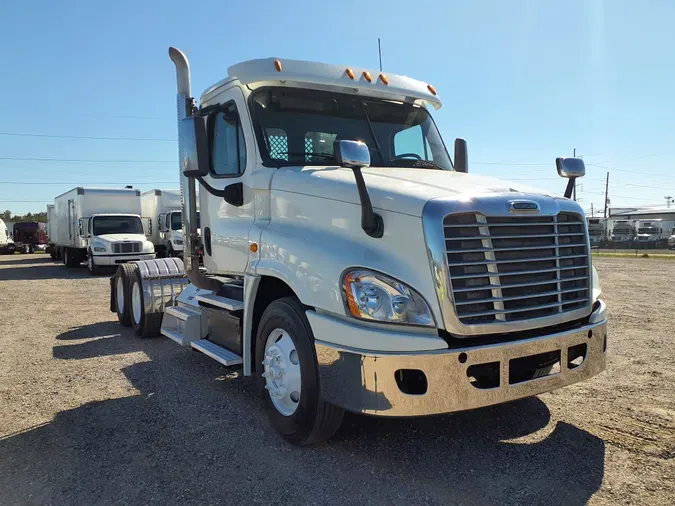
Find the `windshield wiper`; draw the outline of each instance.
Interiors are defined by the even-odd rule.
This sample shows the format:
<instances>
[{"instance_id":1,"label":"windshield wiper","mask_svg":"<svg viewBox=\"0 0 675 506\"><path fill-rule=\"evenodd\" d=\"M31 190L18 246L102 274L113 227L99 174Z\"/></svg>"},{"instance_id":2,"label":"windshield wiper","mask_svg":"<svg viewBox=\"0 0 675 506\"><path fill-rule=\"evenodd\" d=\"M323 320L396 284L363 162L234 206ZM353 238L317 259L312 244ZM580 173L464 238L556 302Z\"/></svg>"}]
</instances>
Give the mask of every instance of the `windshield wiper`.
<instances>
[{"instance_id":1,"label":"windshield wiper","mask_svg":"<svg viewBox=\"0 0 675 506\"><path fill-rule=\"evenodd\" d=\"M377 151L381 161L384 162L384 161L381 149L371 121L369 116L368 109L366 104L363 100L361 103L372 137L376 147L376 151Z\"/></svg>"},{"instance_id":2,"label":"windshield wiper","mask_svg":"<svg viewBox=\"0 0 675 506\"><path fill-rule=\"evenodd\" d=\"M412 159L393 159L388 162L388 164L398 166L416 168L425 168L439 170L448 170L441 166L431 161Z\"/></svg>"}]
</instances>

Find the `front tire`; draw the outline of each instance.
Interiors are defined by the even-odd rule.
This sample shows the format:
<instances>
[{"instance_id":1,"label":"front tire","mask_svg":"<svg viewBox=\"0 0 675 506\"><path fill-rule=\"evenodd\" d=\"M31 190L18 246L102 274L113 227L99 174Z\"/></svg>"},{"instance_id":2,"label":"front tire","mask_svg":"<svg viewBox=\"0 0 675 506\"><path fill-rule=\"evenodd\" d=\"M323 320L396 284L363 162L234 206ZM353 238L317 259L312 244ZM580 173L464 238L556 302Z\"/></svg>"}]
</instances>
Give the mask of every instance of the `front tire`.
<instances>
[{"instance_id":1,"label":"front tire","mask_svg":"<svg viewBox=\"0 0 675 506\"><path fill-rule=\"evenodd\" d=\"M294 296L273 301L266 309L259 323L255 352L257 386L265 409L272 425L286 440L295 445L301 446L319 443L328 440L340 427L345 411L321 399L318 368L314 347L314 338L302 304Z\"/></svg>"},{"instance_id":2,"label":"front tire","mask_svg":"<svg viewBox=\"0 0 675 506\"><path fill-rule=\"evenodd\" d=\"M101 272L101 267L96 265L94 259L94 257L91 251L88 251L87 265L89 272L92 276L96 276L100 274Z\"/></svg>"},{"instance_id":3,"label":"front tire","mask_svg":"<svg viewBox=\"0 0 675 506\"><path fill-rule=\"evenodd\" d=\"M144 295L140 271L136 270L131 280L130 289L130 310L131 324L136 332L137 336L144 338L156 336L160 334L161 325L163 313L161 312L147 314L145 310Z\"/></svg>"}]
</instances>

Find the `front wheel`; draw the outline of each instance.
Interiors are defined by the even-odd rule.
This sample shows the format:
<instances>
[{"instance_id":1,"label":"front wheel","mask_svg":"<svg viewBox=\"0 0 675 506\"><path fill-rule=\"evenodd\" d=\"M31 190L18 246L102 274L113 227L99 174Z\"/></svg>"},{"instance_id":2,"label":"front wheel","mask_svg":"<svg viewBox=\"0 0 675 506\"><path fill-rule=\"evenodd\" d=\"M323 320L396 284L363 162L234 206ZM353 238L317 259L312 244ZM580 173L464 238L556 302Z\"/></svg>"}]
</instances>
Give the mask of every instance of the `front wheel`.
<instances>
[{"instance_id":1,"label":"front wheel","mask_svg":"<svg viewBox=\"0 0 675 506\"><path fill-rule=\"evenodd\" d=\"M286 440L295 445L302 446L322 442L330 438L340 427L344 413L342 409L330 404L321 398L317 361L315 355L313 335L303 307L297 298L289 297L274 301L266 309L259 324L255 352L257 384L265 409L272 425Z\"/></svg>"},{"instance_id":2,"label":"front wheel","mask_svg":"<svg viewBox=\"0 0 675 506\"><path fill-rule=\"evenodd\" d=\"M94 259L94 257L91 251L88 254L87 262L87 266L90 274L94 276L98 275L101 271L101 267L96 265Z\"/></svg>"}]
</instances>

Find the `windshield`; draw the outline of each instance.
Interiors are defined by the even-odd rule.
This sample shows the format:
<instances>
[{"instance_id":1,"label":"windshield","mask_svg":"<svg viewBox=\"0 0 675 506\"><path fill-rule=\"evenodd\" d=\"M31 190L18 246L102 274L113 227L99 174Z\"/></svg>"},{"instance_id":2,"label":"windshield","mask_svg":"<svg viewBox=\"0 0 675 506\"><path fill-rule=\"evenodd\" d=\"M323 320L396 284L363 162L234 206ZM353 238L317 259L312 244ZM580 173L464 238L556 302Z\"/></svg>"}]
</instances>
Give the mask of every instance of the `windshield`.
<instances>
[{"instance_id":1,"label":"windshield","mask_svg":"<svg viewBox=\"0 0 675 506\"><path fill-rule=\"evenodd\" d=\"M181 230L182 228L182 213L180 212L174 212L172 213L171 214L171 230Z\"/></svg>"},{"instance_id":2,"label":"windshield","mask_svg":"<svg viewBox=\"0 0 675 506\"><path fill-rule=\"evenodd\" d=\"M319 91L288 88L262 88L252 95L251 108L259 145L265 164L269 166L298 165L329 165L335 162L333 143L337 140L361 140L367 144L371 153L371 166L380 167L398 166L420 168L438 168L452 170L452 165L440 135L428 111L421 106L392 101Z\"/></svg>"},{"instance_id":3,"label":"windshield","mask_svg":"<svg viewBox=\"0 0 675 506\"><path fill-rule=\"evenodd\" d=\"M140 218L136 216L98 216L93 219L93 227L92 234L98 236L108 234L143 234L143 228Z\"/></svg>"}]
</instances>

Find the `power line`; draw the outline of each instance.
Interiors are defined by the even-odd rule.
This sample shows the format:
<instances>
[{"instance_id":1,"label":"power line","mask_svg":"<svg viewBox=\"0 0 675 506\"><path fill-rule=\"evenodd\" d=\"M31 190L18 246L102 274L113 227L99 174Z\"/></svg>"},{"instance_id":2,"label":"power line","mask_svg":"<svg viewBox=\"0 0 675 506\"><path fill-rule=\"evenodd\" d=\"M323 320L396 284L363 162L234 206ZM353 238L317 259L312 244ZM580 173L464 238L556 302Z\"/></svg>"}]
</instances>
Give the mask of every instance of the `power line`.
<instances>
[{"instance_id":1,"label":"power line","mask_svg":"<svg viewBox=\"0 0 675 506\"><path fill-rule=\"evenodd\" d=\"M0 184L32 185L74 185L78 186L85 185L121 185L121 186L134 184L139 185L171 184L179 184L177 179L173 181L158 181L128 182L84 182L80 181L76 182L45 182L5 181L0 181Z\"/></svg>"},{"instance_id":2,"label":"power line","mask_svg":"<svg viewBox=\"0 0 675 506\"><path fill-rule=\"evenodd\" d=\"M150 138L128 137L89 136L63 135L47 134L25 133L4 132L0 132L0 136L30 137L53 138L78 139L97 140L108 140L131 141L147 141L170 142L177 142L177 139L161 138Z\"/></svg>"},{"instance_id":3,"label":"power line","mask_svg":"<svg viewBox=\"0 0 675 506\"><path fill-rule=\"evenodd\" d=\"M161 161L155 160L98 160L76 159L39 158L21 157L0 157L0 160L27 161L38 161L61 162L66 162L70 163L74 162L91 163L168 163L175 164L176 160L172 161L165 160Z\"/></svg>"}]
</instances>

